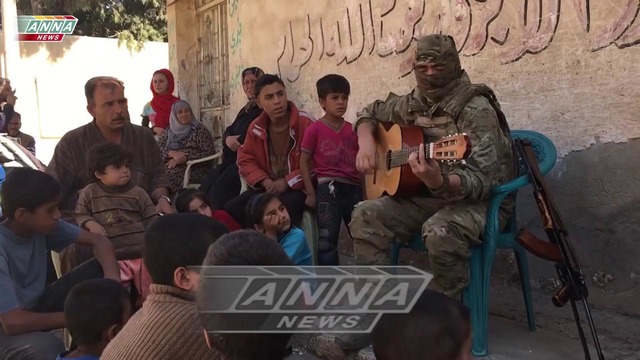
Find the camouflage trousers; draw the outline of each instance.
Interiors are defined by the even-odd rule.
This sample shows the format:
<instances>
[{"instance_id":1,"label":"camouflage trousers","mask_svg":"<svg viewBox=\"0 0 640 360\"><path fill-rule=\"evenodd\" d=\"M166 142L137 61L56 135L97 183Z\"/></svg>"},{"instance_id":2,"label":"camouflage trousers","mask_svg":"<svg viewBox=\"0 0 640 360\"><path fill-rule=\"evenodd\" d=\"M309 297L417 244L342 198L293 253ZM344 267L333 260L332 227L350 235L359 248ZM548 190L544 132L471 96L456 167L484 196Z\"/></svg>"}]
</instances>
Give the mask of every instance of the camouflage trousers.
<instances>
[{"instance_id":1,"label":"camouflage trousers","mask_svg":"<svg viewBox=\"0 0 640 360\"><path fill-rule=\"evenodd\" d=\"M349 227L354 241L356 265L390 265L390 249L393 242L410 242L420 231L426 245L434 277L429 286L452 297L459 298L463 289L467 287L469 279L469 268L470 246L481 244L481 236L485 228L487 204L466 201L450 202L433 198L417 198L405 199L385 196L381 198L363 202L354 209ZM505 224L506 216L501 215L501 223Z\"/></svg>"}]
</instances>

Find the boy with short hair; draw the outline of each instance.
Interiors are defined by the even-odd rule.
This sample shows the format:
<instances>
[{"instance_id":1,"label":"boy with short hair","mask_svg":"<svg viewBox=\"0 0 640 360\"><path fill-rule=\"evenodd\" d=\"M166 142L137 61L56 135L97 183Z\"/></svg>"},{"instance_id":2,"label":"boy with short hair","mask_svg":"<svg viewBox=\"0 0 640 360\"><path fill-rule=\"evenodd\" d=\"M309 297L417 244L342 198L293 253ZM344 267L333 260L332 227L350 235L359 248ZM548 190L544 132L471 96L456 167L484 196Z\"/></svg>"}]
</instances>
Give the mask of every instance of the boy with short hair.
<instances>
[{"instance_id":1,"label":"boy with short hair","mask_svg":"<svg viewBox=\"0 0 640 360\"><path fill-rule=\"evenodd\" d=\"M282 200L291 216L291 224L298 227L302 219L305 195L303 191L303 185L299 167L300 145L303 140L305 131L315 120L311 115L299 110L294 103L288 100L284 82L276 75L267 74L262 76L256 81L254 94L263 113L250 124L243 144L238 148L237 161L240 176L245 179L250 189L225 204L225 210L244 227L248 227L245 217L246 205L254 195L264 192L279 194Z\"/></svg>"},{"instance_id":2,"label":"boy with short hair","mask_svg":"<svg viewBox=\"0 0 640 360\"><path fill-rule=\"evenodd\" d=\"M376 325L372 333L373 351L377 360L412 360L416 359L431 360L471 360L471 327L468 308L461 303L441 293L426 288L408 314L384 314Z\"/></svg>"},{"instance_id":3,"label":"boy with short hair","mask_svg":"<svg viewBox=\"0 0 640 360\"><path fill-rule=\"evenodd\" d=\"M340 75L330 74L318 80L316 84L319 101L326 114L307 129L301 145L300 167L307 195L305 204L310 207L317 207L318 235L318 264L323 265L339 265L338 241L342 220L347 226L351 219L351 214L355 205L362 200L361 180L356 167L356 157L358 150L358 139L350 124L342 118L347 109L350 92L350 85L347 79ZM317 194L311 177L312 170L315 170L318 182Z\"/></svg>"},{"instance_id":4,"label":"boy with short hair","mask_svg":"<svg viewBox=\"0 0 640 360\"><path fill-rule=\"evenodd\" d=\"M66 326L78 349L61 353L56 360L98 360L107 344L112 340L123 327L131 316L131 306L127 290L119 283L110 279L91 279L76 285L69 294L65 302L64 311Z\"/></svg>"},{"instance_id":5,"label":"boy with short hair","mask_svg":"<svg viewBox=\"0 0 640 360\"><path fill-rule=\"evenodd\" d=\"M227 328L242 329L238 322L249 321L255 325L257 318L252 316L248 317L231 313L210 312L213 297L227 290L224 286L225 282L211 281L204 281L198 290L197 299L200 319L205 329L204 334L208 346L217 349L223 356L225 360L239 359L246 360L282 360L291 354L292 349L289 345L292 333L217 333L216 329ZM203 276L215 274L215 270L207 267L219 266L293 266L292 261L279 244L265 234L251 230L243 230L230 233L222 237L209 248L201 272ZM265 314L255 314L259 317L265 317L260 323L268 324Z\"/></svg>"},{"instance_id":6,"label":"boy with short hair","mask_svg":"<svg viewBox=\"0 0 640 360\"><path fill-rule=\"evenodd\" d=\"M148 294L150 279L142 264L141 251L145 231L148 227L158 216L157 211L150 197L142 188L135 186L131 180L130 164L133 158L133 154L120 145L109 142L103 142L92 147L89 157L89 168L94 179L92 183L88 185L80 192L75 214L77 224L93 233L105 235L112 241L118 255L122 281L128 284L134 283L137 290L137 304L141 305Z\"/></svg>"},{"instance_id":7,"label":"boy with short hair","mask_svg":"<svg viewBox=\"0 0 640 360\"><path fill-rule=\"evenodd\" d=\"M102 355L101 360L210 359L220 359L218 352L208 348L202 334L202 327L199 321L195 299L200 277L198 270L193 268L201 266L210 245L227 232L227 228L219 222L200 214L181 213L166 215L158 218L146 231L143 248L143 259L153 282L150 287L150 293L142 307L129 321L115 339L108 344Z\"/></svg>"},{"instance_id":8,"label":"boy with short hair","mask_svg":"<svg viewBox=\"0 0 640 360\"><path fill-rule=\"evenodd\" d=\"M62 341L47 331L67 326L63 312L65 298L73 286L82 281L93 278L106 277L120 281L113 245L106 237L90 233L63 221L58 206L61 199L61 186L49 175L33 169L17 169L8 175L2 186L1 193L3 214L8 218L0 226L0 322L2 326L0 333L0 353L10 354L9 358L39 359L55 357L65 349ZM74 242L91 246L96 257L86 262L45 288L47 273L47 251L59 252Z\"/></svg>"}]
</instances>

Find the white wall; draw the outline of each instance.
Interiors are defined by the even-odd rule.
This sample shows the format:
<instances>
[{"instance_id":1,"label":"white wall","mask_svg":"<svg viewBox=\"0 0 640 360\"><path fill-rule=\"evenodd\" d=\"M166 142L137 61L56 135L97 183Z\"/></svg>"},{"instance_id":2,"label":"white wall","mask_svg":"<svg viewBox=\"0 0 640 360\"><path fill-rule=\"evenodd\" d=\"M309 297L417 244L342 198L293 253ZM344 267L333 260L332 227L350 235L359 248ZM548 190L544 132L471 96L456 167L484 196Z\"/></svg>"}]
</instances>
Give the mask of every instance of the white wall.
<instances>
[{"instance_id":1,"label":"white wall","mask_svg":"<svg viewBox=\"0 0 640 360\"><path fill-rule=\"evenodd\" d=\"M114 76L125 82L125 93L129 100L129 111L133 123L140 123L140 114L144 105L153 97L149 87L153 71L162 68L168 68L168 43L152 42L146 43L144 49L138 53L129 51L124 44L119 48L117 39L66 36L62 43L20 43L21 58L17 71L10 71L11 81L18 97L16 110L22 114L23 131L35 137L37 142L37 157L46 163L50 160L57 142L67 131L87 123L92 120L86 109L86 101L84 95L84 84L89 78L101 75Z\"/></svg>"}]
</instances>

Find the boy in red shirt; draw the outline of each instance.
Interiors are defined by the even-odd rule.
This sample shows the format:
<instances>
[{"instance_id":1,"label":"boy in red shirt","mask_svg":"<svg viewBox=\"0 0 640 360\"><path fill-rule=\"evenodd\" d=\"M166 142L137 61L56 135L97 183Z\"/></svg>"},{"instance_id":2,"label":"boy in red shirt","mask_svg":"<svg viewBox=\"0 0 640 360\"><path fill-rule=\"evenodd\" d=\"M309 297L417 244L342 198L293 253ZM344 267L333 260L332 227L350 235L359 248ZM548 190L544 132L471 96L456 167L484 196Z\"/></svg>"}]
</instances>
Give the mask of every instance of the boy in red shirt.
<instances>
[{"instance_id":1,"label":"boy in red shirt","mask_svg":"<svg viewBox=\"0 0 640 360\"><path fill-rule=\"evenodd\" d=\"M320 104L325 111L325 115L307 129L301 145L302 151L300 166L307 196L305 203L310 207L317 207L317 217L319 234L318 249L318 264L323 265L339 265L338 240L342 221L349 224L354 206L361 201L362 194L361 181L355 162L358 149L358 139L350 123L345 121L343 117L347 109L350 92L350 84L342 75L329 74L318 80L316 84ZM313 168L318 180L318 188L316 193L311 177Z\"/></svg>"},{"instance_id":2,"label":"boy in red shirt","mask_svg":"<svg viewBox=\"0 0 640 360\"><path fill-rule=\"evenodd\" d=\"M238 148L237 163L240 175L251 188L225 204L225 210L244 227L247 227L245 212L246 205L254 195L264 192L277 193L291 215L291 226L299 226L302 219L306 194L302 191L304 187L299 169L300 149L305 131L315 120L312 116L300 110L288 99L283 81L276 75L267 74L262 76L256 81L254 93L259 107L263 109L263 113L250 124L243 144Z\"/></svg>"}]
</instances>

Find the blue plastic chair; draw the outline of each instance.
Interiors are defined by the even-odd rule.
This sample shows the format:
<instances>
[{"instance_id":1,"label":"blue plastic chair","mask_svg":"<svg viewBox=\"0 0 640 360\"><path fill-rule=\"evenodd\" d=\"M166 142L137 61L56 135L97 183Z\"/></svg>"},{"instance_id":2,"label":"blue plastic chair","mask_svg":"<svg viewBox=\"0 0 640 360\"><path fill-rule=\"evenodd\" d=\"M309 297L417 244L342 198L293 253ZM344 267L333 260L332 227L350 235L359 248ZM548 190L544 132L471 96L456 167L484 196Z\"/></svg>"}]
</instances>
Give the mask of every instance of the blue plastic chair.
<instances>
[{"instance_id":1,"label":"blue plastic chair","mask_svg":"<svg viewBox=\"0 0 640 360\"><path fill-rule=\"evenodd\" d=\"M512 249L515 253L527 314L529 329L535 332L535 314L533 308L530 281L526 251L516 242L517 226L517 218L515 209L504 230L500 230L498 214L499 209L504 199L530 183L523 166L522 154L518 154L521 176L504 184L495 186L492 190L492 194L487 214L483 245L472 247L470 262L470 280L469 287L463 292L463 302L469 307L471 315L473 343L472 352L474 356L486 356L488 352L487 338L488 324L488 302L491 270L497 248ZM531 143L536 155L541 173L545 176L554 166L557 159L557 151L552 141L544 135L533 131L523 130L515 130L511 132L514 139L528 139ZM401 247L408 248L421 252L428 251L420 233L409 243L393 243L391 250L391 258L392 264L398 264Z\"/></svg>"}]
</instances>

